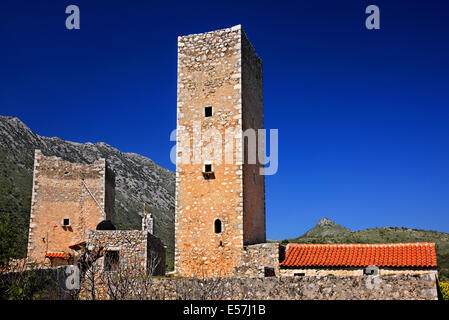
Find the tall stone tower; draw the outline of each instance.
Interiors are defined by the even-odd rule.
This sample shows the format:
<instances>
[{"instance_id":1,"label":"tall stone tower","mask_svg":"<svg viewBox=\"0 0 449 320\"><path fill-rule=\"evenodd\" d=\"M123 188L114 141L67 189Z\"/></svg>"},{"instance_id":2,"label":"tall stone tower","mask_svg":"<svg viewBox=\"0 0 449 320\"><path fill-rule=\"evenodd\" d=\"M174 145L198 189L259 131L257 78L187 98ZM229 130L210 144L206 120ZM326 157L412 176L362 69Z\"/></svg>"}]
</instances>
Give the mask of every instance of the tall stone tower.
<instances>
[{"instance_id":1,"label":"tall stone tower","mask_svg":"<svg viewBox=\"0 0 449 320\"><path fill-rule=\"evenodd\" d=\"M69 162L57 157L44 156L40 150L35 150L31 207L27 259L31 262L45 263L49 262L53 265L71 263L73 252L68 246L87 240L88 230L95 230L97 225L104 220L114 221L115 182L115 173L108 167L105 159L98 160L91 164L82 164Z\"/></svg>"},{"instance_id":2,"label":"tall stone tower","mask_svg":"<svg viewBox=\"0 0 449 320\"><path fill-rule=\"evenodd\" d=\"M262 62L246 37L240 25L230 28L209 32L178 37L177 141L175 244L175 271L179 275L205 277L231 275L233 267L240 266L245 245L265 242L265 181L262 173L263 167L256 156L256 161L249 161L248 141L252 140L252 145L257 146L257 134L243 134L248 129L260 129L264 127L263 110ZM264 154L263 144L258 149ZM222 150L217 153L216 145ZM229 132L235 132L233 137Z\"/></svg>"}]
</instances>

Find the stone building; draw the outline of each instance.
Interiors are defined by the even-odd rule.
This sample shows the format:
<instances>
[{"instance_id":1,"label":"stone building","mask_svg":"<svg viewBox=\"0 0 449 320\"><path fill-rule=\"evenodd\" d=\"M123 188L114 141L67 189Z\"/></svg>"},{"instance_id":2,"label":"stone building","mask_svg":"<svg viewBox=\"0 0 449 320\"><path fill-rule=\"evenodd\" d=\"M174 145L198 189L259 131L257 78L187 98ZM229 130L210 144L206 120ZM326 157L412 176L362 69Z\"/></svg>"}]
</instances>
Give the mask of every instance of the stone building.
<instances>
[{"instance_id":1,"label":"stone building","mask_svg":"<svg viewBox=\"0 0 449 320\"><path fill-rule=\"evenodd\" d=\"M289 244L285 247L277 243L266 243L265 214L265 180L259 154L265 155L264 144L255 130L264 129L263 108L262 63L239 25L231 28L178 37L177 142L175 225L175 273L182 276L197 277L242 277L251 278L309 276L353 276L403 274L409 275L426 273L435 278L437 265L434 243L379 244ZM106 271L113 271L125 264L139 270L152 269L154 257L161 259L153 274L165 275L165 247L161 240L153 236L153 216L143 213L141 230L122 231L99 227L106 221L113 222L115 177L103 158L90 165L74 164L55 157L46 157L37 149L35 156L28 250L28 261L49 262L54 265L71 263L79 250L100 247L102 254L97 263Z\"/></svg>"},{"instance_id":2,"label":"stone building","mask_svg":"<svg viewBox=\"0 0 449 320\"><path fill-rule=\"evenodd\" d=\"M164 275L165 271L166 248L162 241L153 235L153 218L151 214L144 214L142 221L142 230L115 230L113 223L114 219L115 185L115 173L108 167L105 159L101 159L91 164L81 164L68 162L56 157L46 157L38 149L35 153L32 200L27 258L29 262L42 263L51 266L73 264L76 257L84 249L101 248L102 254L97 262L105 270L111 267L111 262L116 266L125 265L142 270L151 270L153 274Z\"/></svg>"},{"instance_id":3,"label":"stone building","mask_svg":"<svg viewBox=\"0 0 449 320\"><path fill-rule=\"evenodd\" d=\"M325 245L291 244L286 248L279 244L265 242L265 183L262 165L257 157L251 158L253 152L265 155L263 142L259 145L259 134L253 130L264 129L263 103L262 62L251 45L241 27L237 25L231 28L209 32L178 37L178 57L176 181L175 228L175 271L178 275L201 277L234 276L253 277L292 275L363 275L371 264L375 266L369 270L379 267L381 274L400 273L434 273L436 269L435 247L430 244L338 245ZM347 265L344 260L360 256L364 258L367 253L375 255L353 265ZM302 264L301 251L312 261L316 261L315 265ZM343 265L328 263L335 251ZM425 258L430 264L420 264Z\"/></svg>"},{"instance_id":4,"label":"stone building","mask_svg":"<svg viewBox=\"0 0 449 320\"><path fill-rule=\"evenodd\" d=\"M88 165L68 162L56 157L48 157L43 155L40 150L35 150L32 196L27 257L29 261L54 265L71 263L73 259L73 253L69 246L87 239L88 230L95 230L97 225L104 220L114 221L115 175L108 167L105 158Z\"/></svg>"},{"instance_id":5,"label":"stone building","mask_svg":"<svg viewBox=\"0 0 449 320\"><path fill-rule=\"evenodd\" d=\"M245 247L242 265L233 268L233 276L242 277L261 277L278 276L282 277L307 276L374 276L431 274L438 278L435 243L397 243L375 244L301 244L289 243L286 247L278 243L265 243Z\"/></svg>"},{"instance_id":6,"label":"stone building","mask_svg":"<svg viewBox=\"0 0 449 320\"><path fill-rule=\"evenodd\" d=\"M165 251L165 246L161 240L145 230L89 230L87 242L89 250L99 246L103 248L103 255L98 261L103 270L110 271L123 267L136 270L150 270L152 275L165 275L165 265L166 260Z\"/></svg>"},{"instance_id":7,"label":"stone building","mask_svg":"<svg viewBox=\"0 0 449 320\"><path fill-rule=\"evenodd\" d=\"M422 273L438 275L437 270L437 264L435 247L435 243L398 243L376 244L296 244L292 243L287 245L286 255L284 260L280 264L280 276L354 276L375 275L424 274Z\"/></svg>"},{"instance_id":8,"label":"stone building","mask_svg":"<svg viewBox=\"0 0 449 320\"><path fill-rule=\"evenodd\" d=\"M254 137L253 146L257 146L258 137L250 132L246 139L243 133L248 129L264 129L263 110L262 63L248 40L240 25L230 28L209 32L178 37L177 141L175 244L175 270L177 274L188 276L230 276L234 267L241 265L245 246L265 242L265 184L262 166L257 157L254 161L249 159L248 143L244 142ZM264 153L262 145L257 151Z\"/></svg>"}]
</instances>

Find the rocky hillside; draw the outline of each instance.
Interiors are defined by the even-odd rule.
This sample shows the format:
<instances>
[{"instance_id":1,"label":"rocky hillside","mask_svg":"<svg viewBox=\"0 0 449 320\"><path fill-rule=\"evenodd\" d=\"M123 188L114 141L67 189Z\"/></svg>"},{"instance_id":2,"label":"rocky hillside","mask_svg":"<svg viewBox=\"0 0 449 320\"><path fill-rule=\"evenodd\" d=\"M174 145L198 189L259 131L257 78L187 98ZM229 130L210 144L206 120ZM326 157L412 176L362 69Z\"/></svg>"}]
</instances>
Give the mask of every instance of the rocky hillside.
<instances>
[{"instance_id":1,"label":"rocky hillside","mask_svg":"<svg viewBox=\"0 0 449 320\"><path fill-rule=\"evenodd\" d=\"M301 237L311 238L312 237L330 237L345 234L351 233L352 231L351 230L340 225L327 218L322 218L324 219L319 220L317 224L303 235Z\"/></svg>"},{"instance_id":2,"label":"rocky hillside","mask_svg":"<svg viewBox=\"0 0 449 320\"><path fill-rule=\"evenodd\" d=\"M104 143L77 143L62 140L56 137L51 138L40 136L31 131L26 125L17 118L0 116L0 213L9 213L21 227L19 229L20 234L18 248L20 252L24 253L27 236L32 180L32 173L34 149L41 149L44 155L51 156L57 156L72 162L91 163L100 158L106 158L110 167L116 172L116 226L120 229L140 229L141 225L140 215L143 209L143 201L151 203L150 210L155 216L155 234L161 238L167 246L169 264L173 264L175 173L168 170L158 165L150 159L134 153L123 153L117 149Z\"/></svg>"}]
</instances>

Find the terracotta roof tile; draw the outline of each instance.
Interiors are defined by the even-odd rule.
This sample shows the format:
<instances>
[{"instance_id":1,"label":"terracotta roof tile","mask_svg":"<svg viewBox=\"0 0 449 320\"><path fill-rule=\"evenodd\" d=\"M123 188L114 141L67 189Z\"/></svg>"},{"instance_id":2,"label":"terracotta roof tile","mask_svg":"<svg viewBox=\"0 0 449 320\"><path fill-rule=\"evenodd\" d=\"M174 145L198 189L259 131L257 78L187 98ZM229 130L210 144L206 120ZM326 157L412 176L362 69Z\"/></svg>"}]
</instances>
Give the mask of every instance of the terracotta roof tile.
<instances>
[{"instance_id":1,"label":"terracotta roof tile","mask_svg":"<svg viewBox=\"0 0 449 320\"><path fill-rule=\"evenodd\" d=\"M379 267L437 267L435 248L435 243L408 243L374 244L296 244L290 243L287 247L286 257L279 265L283 267L365 267L371 265L375 265Z\"/></svg>"},{"instance_id":2,"label":"terracotta roof tile","mask_svg":"<svg viewBox=\"0 0 449 320\"><path fill-rule=\"evenodd\" d=\"M67 259L69 258L69 254L62 252L48 252L45 257L48 258L60 258Z\"/></svg>"},{"instance_id":3,"label":"terracotta roof tile","mask_svg":"<svg viewBox=\"0 0 449 320\"><path fill-rule=\"evenodd\" d=\"M74 250L78 250L82 247L86 245L86 241L82 241L80 242L79 242L69 246L69 248Z\"/></svg>"}]
</instances>

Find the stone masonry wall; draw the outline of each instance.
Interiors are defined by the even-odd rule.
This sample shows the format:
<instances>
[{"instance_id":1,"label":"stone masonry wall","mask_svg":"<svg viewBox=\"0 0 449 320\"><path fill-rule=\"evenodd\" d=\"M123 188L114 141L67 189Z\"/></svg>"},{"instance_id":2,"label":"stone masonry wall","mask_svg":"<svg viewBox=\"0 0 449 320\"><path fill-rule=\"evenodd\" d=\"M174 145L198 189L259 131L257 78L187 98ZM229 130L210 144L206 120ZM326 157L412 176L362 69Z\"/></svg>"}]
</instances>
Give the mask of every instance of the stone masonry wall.
<instances>
[{"instance_id":1,"label":"stone masonry wall","mask_svg":"<svg viewBox=\"0 0 449 320\"><path fill-rule=\"evenodd\" d=\"M233 268L241 263L244 242L254 243L265 238L264 212L261 205L254 203L264 198L258 193L262 192L263 181L259 178L257 192L249 192L248 197L255 193L258 200L248 202L246 208L249 215L244 228L244 183L243 150L242 123L246 105L250 108L257 102L258 107L260 91L257 98L247 100L246 104L241 104L244 95L242 84L242 61L247 51L242 50L243 33L240 25L234 27L215 31L178 37L178 85L177 108L177 144L175 246L175 270L177 274L188 276L230 276ZM203 173L205 163L212 164L213 177L207 180ZM217 219L221 221L222 229L219 233L214 232L214 223ZM212 107L212 116L205 118L205 110L208 106ZM256 119L259 126L263 126L263 121L258 113ZM261 91L261 79L254 81ZM226 145L227 137L231 141L231 145ZM247 72L248 79L252 77L252 72ZM248 182L248 188L254 188L252 184ZM253 84L248 80L247 87Z\"/></svg>"},{"instance_id":2,"label":"stone masonry wall","mask_svg":"<svg viewBox=\"0 0 449 320\"><path fill-rule=\"evenodd\" d=\"M107 166L106 165L105 176L105 192L104 196L105 200L105 211L107 215L106 219L112 221L110 222L114 222L115 218L115 185L115 174L113 170Z\"/></svg>"},{"instance_id":3,"label":"stone masonry wall","mask_svg":"<svg viewBox=\"0 0 449 320\"><path fill-rule=\"evenodd\" d=\"M151 272L162 270L162 275L165 275L165 248L159 239L150 235L147 231L133 230L90 230L88 234L87 246L88 250L101 250L102 254L89 268L81 280L81 287L79 297L80 300L93 299L98 299L102 300L118 298L117 293L126 291L141 290L137 283L141 280L151 277ZM157 258L161 253L164 265L149 269L152 264L153 258ZM106 256L111 253L109 268L106 268ZM157 239L159 242L155 241L150 245L149 241ZM155 249L162 249L163 253L155 251ZM161 275L154 272L153 275Z\"/></svg>"},{"instance_id":4,"label":"stone masonry wall","mask_svg":"<svg viewBox=\"0 0 449 320\"><path fill-rule=\"evenodd\" d=\"M244 245L263 243L266 241L265 197L265 176L259 171L263 170L263 164L260 163L258 153L265 155L263 144L259 146L258 129L264 129L263 104L263 72L262 63L242 29L241 41L242 71L242 128L244 133L249 129L254 129L249 132L249 137L254 133L254 148L255 164L250 159L251 155L248 147L248 143L250 138L245 138L244 145L243 178L243 213Z\"/></svg>"},{"instance_id":5,"label":"stone masonry wall","mask_svg":"<svg viewBox=\"0 0 449 320\"><path fill-rule=\"evenodd\" d=\"M114 176L112 172L106 176L107 165L105 159L101 159L89 165L68 162L56 157L45 157L40 150L35 150L32 197L27 258L30 261L46 263L45 256L47 252L60 252L71 253L69 245L86 240L88 230L95 229L98 223L105 219L113 219L114 195ZM100 208L82 184L83 180L101 206ZM65 218L70 219L70 226L66 227L62 225ZM102 208L106 210L106 216L104 216Z\"/></svg>"},{"instance_id":6,"label":"stone masonry wall","mask_svg":"<svg viewBox=\"0 0 449 320\"><path fill-rule=\"evenodd\" d=\"M233 276L244 277L265 277L267 273L272 271L272 276L280 276L279 264L285 257L285 247L278 243L264 243L262 244L258 244L245 246L244 253L241 265L234 268L233 271Z\"/></svg>"},{"instance_id":7,"label":"stone masonry wall","mask_svg":"<svg viewBox=\"0 0 449 320\"><path fill-rule=\"evenodd\" d=\"M148 292L148 299L159 300L264 300L417 300L434 300L438 299L436 279L435 275L402 275L398 276L380 276L375 279L371 277L279 277L257 278L236 278L202 279L195 278L183 279L153 279Z\"/></svg>"},{"instance_id":8,"label":"stone masonry wall","mask_svg":"<svg viewBox=\"0 0 449 320\"><path fill-rule=\"evenodd\" d=\"M134 230L119 230L121 231L113 230L89 230L87 242L89 249L98 246L103 247L105 252L108 251L120 251L119 263L123 265L134 265L136 268L145 269L147 261L147 232ZM104 257L99 259L100 264L103 265L104 261Z\"/></svg>"},{"instance_id":9,"label":"stone masonry wall","mask_svg":"<svg viewBox=\"0 0 449 320\"><path fill-rule=\"evenodd\" d=\"M145 231L135 230L90 230L88 233L88 248L93 248L97 246L103 247L105 251L119 251L119 263L126 268L132 267L141 270L147 270L151 264L155 266L154 275L165 275L165 247L161 240ZM98 260L98 264L103 267L104 265L104 256ZM157 266L154 263L155 259L161 260Z\"/></svg>"},{"instance_id":10,"label":"stone masonry wall","mask_svg":"<svg viewBox=\"0 0 449 320\"><path fill-rule=\"evenodd\" d=\"M205 146L201 144L201 134L207 131L220 133L224 139L227 129L240 129L242 124L241 91L241 30L238 26L233 28L179 37L178 46L177 157L183 161L177 164L176 175L175 265L175 271L179 274L187 276L221 276L229 274L234 266L239 264L243 250L243 194L241 137L235 138L235 147L227 153L235 159L229 163L212 161L214 150L208 155ZM214 179L205 179L202 173L205 162L213 162ZM214 222L218 218L222 224L222 233L214 233ZM204 117L205 106L212 106L212 117ZM188 133L194 139L192 143L184 138Z\"/></svg>"}]
</instances>

